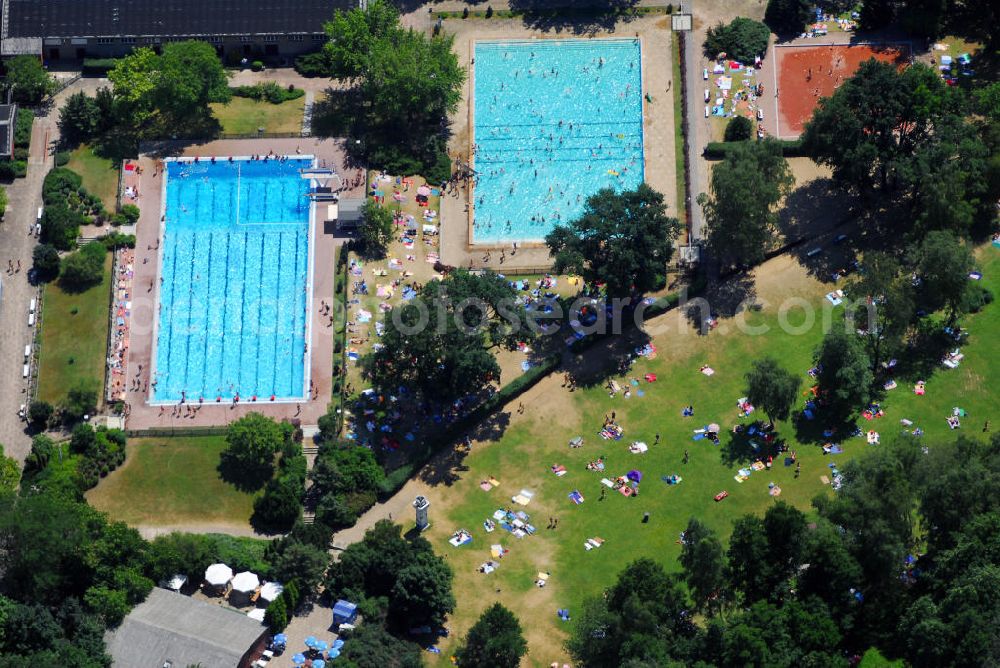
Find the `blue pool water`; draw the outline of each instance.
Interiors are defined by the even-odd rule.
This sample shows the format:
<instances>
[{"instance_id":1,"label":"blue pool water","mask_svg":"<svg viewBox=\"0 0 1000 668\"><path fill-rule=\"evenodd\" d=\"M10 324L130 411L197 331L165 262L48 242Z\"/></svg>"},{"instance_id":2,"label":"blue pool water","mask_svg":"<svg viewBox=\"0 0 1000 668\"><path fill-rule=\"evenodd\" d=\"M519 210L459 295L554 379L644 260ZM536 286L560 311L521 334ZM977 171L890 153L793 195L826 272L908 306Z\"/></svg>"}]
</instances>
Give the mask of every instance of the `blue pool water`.
<instances>
[{"instance_id":1,"label":"blue pool water","mask_svg":"<svg viewBox=\"0 0 1000 668\"><path fill-rule=\"evenodd\" d=\"M153 401L180 401L183 392L188 401L240 398L247 401L255 394L259 400L305 398L309 224L308 180L300 178L299 170L311 166L311 158L261 161L167 162L159 315Z\"/></svg>"},{"instance_id":2,"label":"blue pool water","mask_svg":"<svg viewBox=\"0 0 1000 668\"><path fill-rule=\"evenodd\" d=\"M597 39L589 40L538 40L527 42L479 42L475 48L474 167L480 180L474 189L474 242L485 243L541 240L555 225L567 223L582 212L587 197L602 188L633 189L643 181L641 60L639 40Z\"/></svg>"}]
</instances>

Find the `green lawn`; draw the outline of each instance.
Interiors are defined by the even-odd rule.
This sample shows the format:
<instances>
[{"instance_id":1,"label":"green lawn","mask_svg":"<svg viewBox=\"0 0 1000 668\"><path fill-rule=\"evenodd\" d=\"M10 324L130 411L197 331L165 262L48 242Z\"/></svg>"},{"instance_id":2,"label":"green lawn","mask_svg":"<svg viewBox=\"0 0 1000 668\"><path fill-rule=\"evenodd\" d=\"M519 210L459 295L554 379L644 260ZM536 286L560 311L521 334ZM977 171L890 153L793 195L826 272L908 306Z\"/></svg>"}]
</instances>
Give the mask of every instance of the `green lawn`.
<instances>
[{"instance_id":1,"label":"green lawn","mask_svg":"<svg viewBox=\"0 0 1000 668\"><path fill-rule=\"evenodd\" d=\"M432 525L427 537L454 567L458 607L452 621L453 638L464 633L486 605L498 599L515 612L528 632L531 665L544 666L567 659L560 645L568 626L558 621L555 609L565 607L578 614L583 599L607 588L626 564L639 557L651 557L678 571L679 535L690 517L696 516L727 540L734 520L746 513L762 513L776 500L767 493L770 481L782 488L780 499L811 513L811 498L832 491L820 478L830 476L829 463L843 464L870 449L864 437L837 438L846 452L828 457L817 443L799 443L792 423L778 423L778 432L798 454L802 466L800 478L780 461L739 484L733 476L748 461L730 462L730 428L739 421L735 402L743 395L743 376L752 360L768 353L780 359L785 367L803 375L803 391L808 387L812 352L822 336L819 326L797 336L778 330L775 307L747 316L749 325L769 325L770 331L762 336L716 332L695 341L659 337L657 360L638 359L626 378L638 378L645 397L609 397L605 387L581 388L572 395L549 382L544 396L525 395L526 416L511 415L512 424L496 443L472 450L453 484L432 489ZM926 431L925 442L947 442L957 436L945 422L954 405L969 411L961 433L980 437L984 419L1000 414L1000 398L987 390L1000 381L1000 365L995 354L1000 330L1000 305L964 319L971 336L963 351L966 356L958 370L938 369L927 380L926 396L912 393L913 380L900 378L883 402L887 416L870 422L860 419L860 427L880 431L883 443L900 437L900 419L909 418ZM482 522L498 508L513 507L511 497L524 487L536 493L526 510L538 534L520 540L499 528L486 534ZM627 498L610 488L602 501L600 478L624 475L633 468L644 474L638 498ZM1000 250L986 246L979 255L987 286L1000 293ZM597 435L604 417L613 410L626 433L621 441L605 441ZM489 546L496 542L511 550L494 573L484 576L475 569L490 557ZM692 439L693 430L717 421L723 430L721 447ZM454 549L445 540L459 527L470 530L474 538L472 544ZM587 470L585 464L603 455L607 463L604 474ZM539 570L552 571L548 586L541 590L533 584ZM634 440L646 441L649 453L631 455L627 446ZM479 482L494 475L502 485L488 492L480 490ZM585 551L583 542L592 536L606 539L602 548ZM583 448L568 449L567 440L581 434L586 439ZM586 497L583 505L574 505L566 496L577 489ZM675 474L682 476L684 482L670 487L660 477ZM690 403L696 408L694 418L682 418L681 409ZM827 287L816 288L809 300L818 305ZM548 470L557 463L569 471L559 478ZM698 372L704 363L717 371L711 378ZM550 516L559 518L557 530L546 529ZM447 657L455 648L446 640L441 657ZM725 489L730 496L718 503L712 497ZM658 375L655 384L642 380L647 372ZM685 448L690 451L690 463L682 463ZM651 513L649 523L642 523L643 512ZM655 433L661 434L661 443L654 447Z\"/></svg>"},{"instance_id":2,"label":"green lawn","mask_svg":"<svg viewBox=\"0 0 1000 668\"><path fill-rule=\"evenodd\" d=\"M106 209L112 212L116 211L117 201L117 191L119 183L119 165L112 160L96 155L91 147L85 144L71 151L70 160L66 167L81 175L84 187L91 193L101 198Z\"/></svg>"},{"instance_id":3,"label":"green lawn","mask_svg":"<svg viewBox=\"0 0 1000 668\"><path fill-rule=\"evenodd\" d=\"M101 283L81 293L68 293L62 290L58 281L47 284L43 291L40 355L38 374L38 398L57 406L71 389L82 386L96 391L100 398L103 394L108 328L108 311L110 303L111 255L106 258L104 278Z\"/></svg>"},{"instance_id":4,"label":"green lawn","mask_svg":"<svg viewBox=\"0 0 1000 668\"><path fill-rule=\"evenodd\" d=\"M228 134L255 134L262 126L267 133L293 133L301 131L304 110L305 96L276 105L268 102L260 102L247 98L233 97L228 104L210 104L215 116L222 125L222 132Z\"/></svg>"},{"instance_id":5,"label":"green lawn","mask_svg":"<svg viewBox=\"0 0 1000 668\"><path fill-rule=\"evenodd\" d=\"M132 525L223 524L248 526L255 494L240 492L233 486L220 479L217 468L225 442L224 436L201 436L195 437L146 438L128 440L126 462L87 494L87 501L97 509L108 513L112 519L124 521Z\"/></svg>"}]
</instances>

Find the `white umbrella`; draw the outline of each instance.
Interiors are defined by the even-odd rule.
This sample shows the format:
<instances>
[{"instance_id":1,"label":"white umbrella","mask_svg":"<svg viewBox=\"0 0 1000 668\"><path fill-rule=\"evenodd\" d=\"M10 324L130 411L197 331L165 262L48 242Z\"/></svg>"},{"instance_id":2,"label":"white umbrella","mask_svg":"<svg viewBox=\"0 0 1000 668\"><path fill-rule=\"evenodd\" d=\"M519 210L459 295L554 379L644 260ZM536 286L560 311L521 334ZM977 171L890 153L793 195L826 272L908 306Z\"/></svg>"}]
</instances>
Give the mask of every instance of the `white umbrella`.
<instances>
[{"instance_id":1,"label":"white umbrella","mask_svg":"<svg viewBox=\"0 0 1000 668\"><path fill-rule=\"evenodd\" d=\"M251 572L244 571L235 575L232 579L232 589L237 592L244 593L250 593L256 590L260 583L259 577Z\"/></svg>"},{"instance_id":2,"label":"white umbrella","mask_svg":"<svg viewBox=\"0 0 1000 668\"><path fill-rule=\"evenodd\" d=\"M216 563L207 568L205 574L205 579L210 585L217 586L225 586L233 577L233 572L231 568L221 563Z\"/></svg>"},{"instance_id":3,"label":"white umbrella","mask_svg":"<svg viewBox=\"0 0 1000 668\"><path fill-rule=\"evenodd\" d=\"M265 615L265 610L262 608L255 608L248 613L247 616L252 619L256 621L263 622Z\"/></svg>"},{"instance_id":4,"label":"white umbrella","mask_svg":"<svg viewBox=\"0 0 1000 668\"><path fill-rule=\"evenodd\" d=\"M283 585L276 582L265 582L261 588L260 593L260 598L269 603L278 598L283 593Z\"/></svg>"}]
</instances>

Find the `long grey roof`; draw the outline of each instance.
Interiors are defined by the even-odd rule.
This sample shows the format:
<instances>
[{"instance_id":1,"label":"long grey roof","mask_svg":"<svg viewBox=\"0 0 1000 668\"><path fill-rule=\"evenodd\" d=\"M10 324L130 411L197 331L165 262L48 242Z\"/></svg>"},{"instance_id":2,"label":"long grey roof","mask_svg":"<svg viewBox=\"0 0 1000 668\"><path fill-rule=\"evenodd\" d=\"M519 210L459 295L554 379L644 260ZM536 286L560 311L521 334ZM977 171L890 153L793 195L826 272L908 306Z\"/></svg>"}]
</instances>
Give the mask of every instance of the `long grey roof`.
<instances>
[{"instance_id":1,"label":"long grey roof","mask_svg":"<svg viewBox=\"0 0 1000 668\"><path fill-rule=\"evenodd\" d=\"M112 656L114 666L124 668L161 668L168 660L173 666L182 667L200 664L207 667L236 667L245 653L254 645L266 630L264 626L241 613L160 588L154 588L146 600L134 608L119 627L106 635L107 652Z\"/></svg>"},{"instance_id":2,"label":"long grey roof","mask_svg":"<svg viewBox=\"0 0 1000 668\"><path fill-rule=\"evenodd\" d=\"M191 36L322 33L324 22L331 18L335 9L347 9L358 6L359 0L3 0L7 12L4 38L43 37Z\"/></svg>"}]
</instances>

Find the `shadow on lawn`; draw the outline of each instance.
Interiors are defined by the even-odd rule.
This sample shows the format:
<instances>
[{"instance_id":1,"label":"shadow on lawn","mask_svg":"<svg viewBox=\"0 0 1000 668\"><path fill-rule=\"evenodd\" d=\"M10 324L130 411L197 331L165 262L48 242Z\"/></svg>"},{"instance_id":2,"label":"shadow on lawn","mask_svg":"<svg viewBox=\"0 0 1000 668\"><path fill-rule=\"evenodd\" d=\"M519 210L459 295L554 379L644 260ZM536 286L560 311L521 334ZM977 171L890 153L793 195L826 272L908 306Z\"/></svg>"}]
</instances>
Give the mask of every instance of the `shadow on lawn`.
<instances>
[{"instance_id":1,"label":"shadow on lawn","mask_svg":"<svg viewBox=\"0 0 1000 668\"><path fill-rule=\"evenodd\" d=\"M693 328L703 335L707 335L710 330L709 319L730 318L750 308L754 308L757 296L753 274L746 272L741 272L728 278L711 282L706 288L702 296L690 300L685 308L685 316Z\"/></svg>"},{"instance_id":2,"label":"shadow on lawn","mask_svg":"<svg viewBox=\"0 0 1000 668\"><path fill-rule=\"evenodd\" d=\"M422 482L433 486L440 485L451 486L461 478L460 474L470 469L464 462L465 455L469 453L464 447L464 443L458 442L450 450L440 456L434 456L421 468L418 474ZM466 434L469 439L476 441L488 441L495 442L500 440L510 425L511 419L511 413L503 411L499 411L490 415L469 430Z\"/></svg>"},{"instance_id":3,"label":"shadow on lawn","mask_svg":"<svg viewBox=\"0 0 1000 668\"><path fill-rule=\"evenodd\" d=\"M600 31L612 31L619 22L627 22L636 17L635 10L639 0L565 0L561 3L550 0L509 0L510 10L521 13L525 26L544 32L561 32L566 31L579 35L592 35Z\"/></svg>"}]
</instances>

